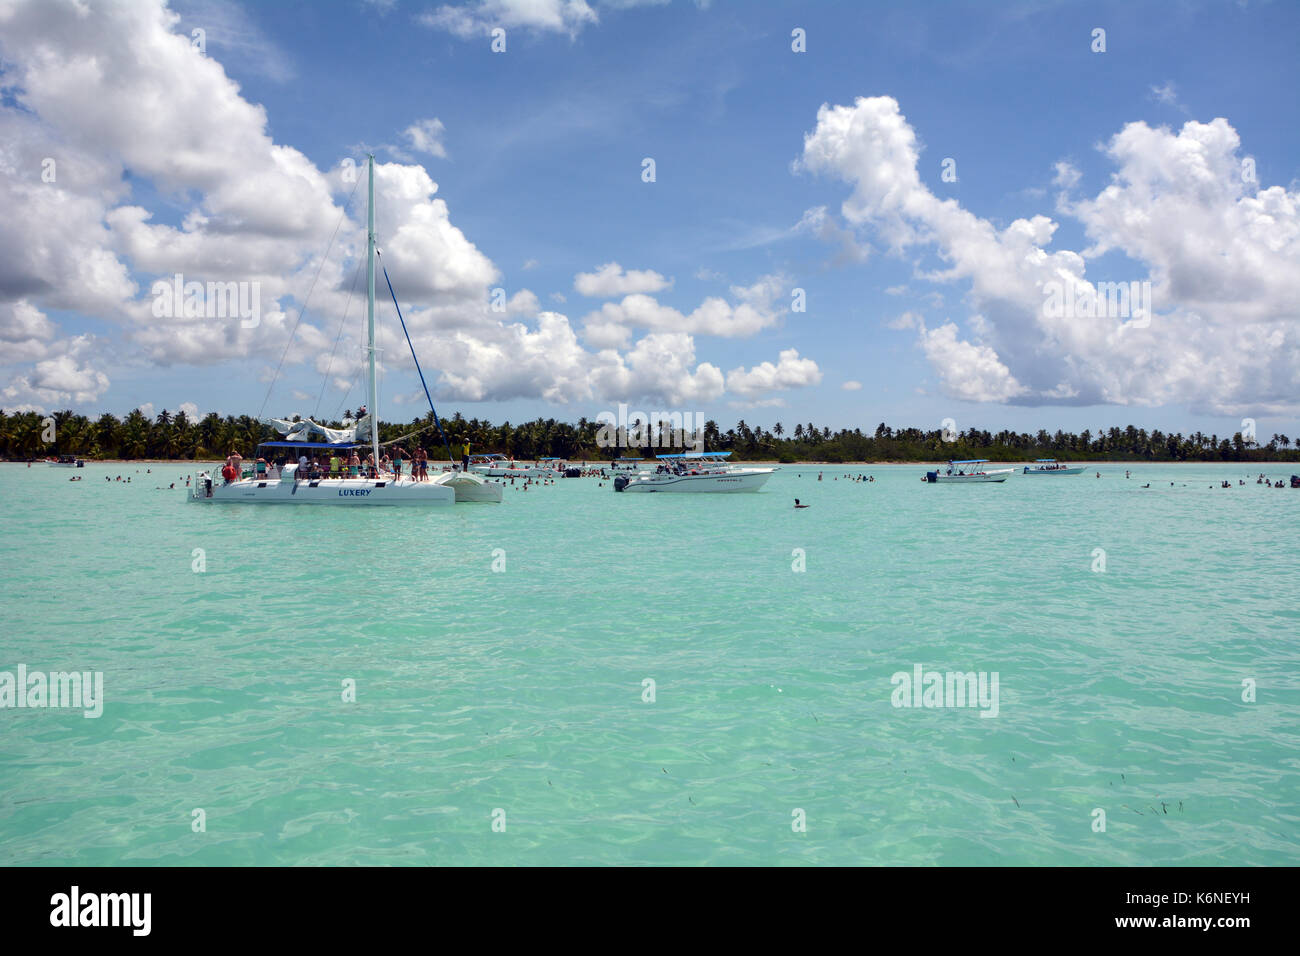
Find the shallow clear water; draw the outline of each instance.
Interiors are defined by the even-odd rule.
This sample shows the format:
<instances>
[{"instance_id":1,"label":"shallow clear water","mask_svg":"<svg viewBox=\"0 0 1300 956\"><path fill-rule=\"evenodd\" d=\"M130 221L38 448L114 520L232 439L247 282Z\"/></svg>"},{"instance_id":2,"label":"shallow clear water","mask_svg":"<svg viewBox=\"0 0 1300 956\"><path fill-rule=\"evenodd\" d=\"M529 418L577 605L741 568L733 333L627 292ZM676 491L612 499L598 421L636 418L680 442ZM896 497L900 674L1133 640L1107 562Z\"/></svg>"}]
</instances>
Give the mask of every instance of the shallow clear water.
<instances>
[{"instance_id":1,"label":"shallow clear water","mask_svg":"<svg viewBox=\"0 0 1300 956\"><path fill-rule=\"evenodd\" d=\"M1298 864L1300 700L1296 545L1300 490L1216 486L1251 469L1234 464L1100 467L1103 477L1012 477L1005 485L952 487L921 484L922 466L782 469L759 495L618 495L588 479L507 492L505 503L430 511L193 505L163 486L192 467L91 465L81 471L0 464L0 571L6 596L0 670L102 670L106 703L98 720L67 709L0 709L0 864L789 864ZM891 674L927 670L999 673L998 716L983 719L978 708L895 708ZM1256 681L1257 701L1242 702L1244 679ZM343 702L343 680L356 681L356 703ZM873 485L831 479L870 471ZM194 809L205 810L206 832L192 832ZM1094 809L1106 811L1106 832L1093 832ZM642 701L645 678L655 681L655 702ZM1277 478L1298 469L1280 464L1262 469Z\"/></svg>"}]
</instances>

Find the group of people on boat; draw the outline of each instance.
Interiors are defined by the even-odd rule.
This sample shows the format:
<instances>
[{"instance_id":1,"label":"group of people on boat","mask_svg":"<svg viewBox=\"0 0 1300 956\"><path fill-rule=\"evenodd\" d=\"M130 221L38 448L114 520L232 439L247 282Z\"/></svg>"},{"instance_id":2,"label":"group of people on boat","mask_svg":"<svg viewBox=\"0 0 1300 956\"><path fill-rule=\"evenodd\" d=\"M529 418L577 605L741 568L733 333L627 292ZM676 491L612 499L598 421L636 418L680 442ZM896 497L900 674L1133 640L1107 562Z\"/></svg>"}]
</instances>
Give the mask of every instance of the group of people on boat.
<instances>
[{"instance_id":1,"label":"group of people on boat","mask_svg":"<svg viewBox=\"0 0 1300 956\"><path fill-rule=\"evenodd\" d=\"M309 458L305 451L299 456L294 474L295 480L318 480L326 478L388 479L400 481L405 467L410 480L429 481L427 451L421 446L413 452L406 452L399 446L391 448L391 453L382 453L379 462L375 462L373 452L361 457L359 447ZM259 480L281 477L285 466L291 461L287 458L272 462L259 456L248 476ZM227 484L245 477L242 455L232 450L221 470L221 475Z\"/></svg>"}]
</instances>

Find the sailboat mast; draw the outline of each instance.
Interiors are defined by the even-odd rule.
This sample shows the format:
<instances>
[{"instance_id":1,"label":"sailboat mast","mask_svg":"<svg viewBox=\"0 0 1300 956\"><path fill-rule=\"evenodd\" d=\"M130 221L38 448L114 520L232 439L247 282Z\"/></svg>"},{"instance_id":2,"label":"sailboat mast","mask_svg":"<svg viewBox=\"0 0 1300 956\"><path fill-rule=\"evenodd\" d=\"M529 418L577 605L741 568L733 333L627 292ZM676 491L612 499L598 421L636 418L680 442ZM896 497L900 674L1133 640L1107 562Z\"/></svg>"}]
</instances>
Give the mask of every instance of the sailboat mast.
<instances>
[{"instance_id":1,"label":"sailboat mast","mask_svg":"<svg viewBox=\"0 0 1300 956\"><path fill-rule=\"evenodd\" d=\"M368 240L367 263L368 289L368 341L369 363L369 411L372 418L372 450L374 465L377 471L379 465L378 418L377 395L375 324L375 271L374 267L375 251L374 203L374 154L368 154Z\"/></svg>"}]
</instances>

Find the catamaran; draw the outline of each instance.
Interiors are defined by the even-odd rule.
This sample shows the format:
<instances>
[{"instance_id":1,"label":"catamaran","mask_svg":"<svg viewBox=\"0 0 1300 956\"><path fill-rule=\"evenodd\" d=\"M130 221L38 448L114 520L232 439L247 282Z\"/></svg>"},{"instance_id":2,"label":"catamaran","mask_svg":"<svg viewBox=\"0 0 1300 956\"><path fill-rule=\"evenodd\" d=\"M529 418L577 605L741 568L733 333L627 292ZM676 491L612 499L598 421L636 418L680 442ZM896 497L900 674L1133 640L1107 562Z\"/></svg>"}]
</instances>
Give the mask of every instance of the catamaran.
<instances>
[{"instance_id":1,"label":"catamaran","mask_svg":"<svg viewBox=\"0 0 1300 956\"><path fill-rule=\"evenodd\" d=\"M1004 482L1015 470L1011 468L999 469L987 469L980 467L990 460L984 459L950 461L945 469L940 468L927 472L923 480L930 483L979 483Z\"/></svg>"},{"instance_id":2,"label":"catamaran","mask_svg":"<svg viewBox=\"0 0 1300 956\"><path fill-rule=\"evenodd\" d=\"M656 456L661 463L654 471L642 471L633 475L621 474L615 477L613 487L616 492L729 493L758 491L777 469L773 467L751 467L729 464L724 460L732 452L687 452L689 453Z\"/></svg>"},{"instance_id":3,"label":"catamaran","mask_svg":"<svg viewBox=\"0 0 1300 956\"><path fill-rule=\"evenodd\" d=\"M367 345L369 357L369 413L344 430L326 429L312 422L266 421L287 435L289 440L264 442L257 447L268 450L274 459L285 454L286 462L274 478L261 460L247 473L237 464L228 463L221 481L208 472L200 473L188 493L191 501L269 503L363 506L444 506L459 502L502 501L503 486L486 480L479 474L454 471L434 474L427 480L417 480L371 468L368 477L303 466L303 460L339 458L346 462L354 450L360 454L368 445L374 464L382 462L378 431L375 329L375 287L374 156L368 156L368 229L367 252L368 299ZM318 436L330 439L325 442L309 440Z\"/></svg>"},{"instance_id":4,"label":"catamaran","mask_svg":"<svg viewBox=\"0 0 1300 956\"><path fill-rule=\"evenodd\" d=\"M1060 463L1055 459L1050 458L1046 459L1036 459L1034 464L1025 466L1022 473L1026 475L1078 475L1084 471L1084 466L1068 466Z\"/></svg>"}]
</instances>

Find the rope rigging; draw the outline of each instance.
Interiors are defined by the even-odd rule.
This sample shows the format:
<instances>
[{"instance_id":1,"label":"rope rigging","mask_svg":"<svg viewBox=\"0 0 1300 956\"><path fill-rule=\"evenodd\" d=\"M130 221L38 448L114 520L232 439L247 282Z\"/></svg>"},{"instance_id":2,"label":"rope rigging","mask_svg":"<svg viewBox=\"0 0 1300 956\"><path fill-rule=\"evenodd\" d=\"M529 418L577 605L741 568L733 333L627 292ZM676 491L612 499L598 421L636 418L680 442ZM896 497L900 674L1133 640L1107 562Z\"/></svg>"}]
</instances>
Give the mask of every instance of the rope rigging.
<instances>
[{"instance_id":1,"label":"rope rigging","mask_svg":"<svg viewBox=\"0 0 1300 956\"><path fill-rule=\"evenodd\" d=\"M359 178L342 210L326 251L325 255L321 258L311 284L299 310L298 317L287 341L269 385L257 418L260 420L264 414L272 392L290 347L295 339L297 330L301 322L312 293L337 236L360 182Z\"/></svg>"},{"instance_id":2,"label":"rope rigging","mask_svg":"<svg viewBox=\"0 0 1300 956\"><path fill-rule=\"evenodd\" d=\"M443 430L435 408L426 382L421 369L394 291L385 266L381 264L386 282L388 287L417 371L433 415L435 424L443 441L449 461L454 461L447 438ZM376 248L376 256L381 258L379 251Z\"/></svg>"}]
</instances>

